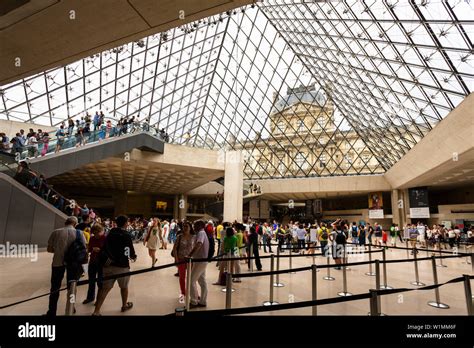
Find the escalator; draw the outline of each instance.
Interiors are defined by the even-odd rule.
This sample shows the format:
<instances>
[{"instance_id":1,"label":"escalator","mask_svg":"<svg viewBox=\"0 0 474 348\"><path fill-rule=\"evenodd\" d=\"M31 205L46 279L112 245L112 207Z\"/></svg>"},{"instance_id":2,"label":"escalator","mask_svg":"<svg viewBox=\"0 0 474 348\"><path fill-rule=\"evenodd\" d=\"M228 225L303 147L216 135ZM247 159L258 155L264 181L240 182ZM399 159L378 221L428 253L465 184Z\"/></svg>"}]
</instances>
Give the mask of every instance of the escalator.
<instances>
[{"instance_id":1,"label":"escalator","mask_svg":"<svg viewBox=\"0 0 474 348\"><path fill-rule=\"evenodd\" d=\"M6 244L7 240L11 244L34 244L41 248L46 246L49 236L53 230L64 226L67 215L58 209L31 190L24 186L14 179L16 170L10 167L11 164L0 162L0 243Z\"/></svg>"},{"instance_id":2,"label":"escalator","mask_svg":"<svg viewBox=\"0 0 474 348\"><path fill-rule=\"evenodd\" d=\"M143 129L137 126L137 129L126 134L116 135L111 134L107 139L99 136L100 131L92 131L84 141L86 145L78 146L77 141L75 136L66 136L61 147L59 152L55 153L57 145L57 139L50 140L48 144L48 150L45 156L33 157L28 158L28 151L26 150L16 154L0 153L0 161L15 168L17 161L26 159L29 163L31 169L41 173L48 178L79 168L84 165L126 153L134 149L140 149L159 153L163 153L164 149L164 140L151 128Z\"/></svg>"}]
</instances>

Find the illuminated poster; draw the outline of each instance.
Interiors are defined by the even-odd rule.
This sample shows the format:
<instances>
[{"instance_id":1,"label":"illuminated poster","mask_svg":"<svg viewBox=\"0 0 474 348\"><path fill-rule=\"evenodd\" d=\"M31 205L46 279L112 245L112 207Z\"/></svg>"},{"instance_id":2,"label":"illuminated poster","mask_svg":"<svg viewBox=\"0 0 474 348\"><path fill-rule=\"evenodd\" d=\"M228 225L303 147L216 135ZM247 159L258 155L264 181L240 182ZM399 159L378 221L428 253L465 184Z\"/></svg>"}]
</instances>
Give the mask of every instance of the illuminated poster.
<instances>
[{"instance_id":1,"label":"illuminated poster","mask_svg":"<svg viewBox=\"0 0 474 348\"><path fill-rule=\"evenodd\" d=\"M430 218L429 208L428 189L425 187L420 187L418 188L413 188L409 189L410 216L410 218Z\"/></svg>"}]
</instances>

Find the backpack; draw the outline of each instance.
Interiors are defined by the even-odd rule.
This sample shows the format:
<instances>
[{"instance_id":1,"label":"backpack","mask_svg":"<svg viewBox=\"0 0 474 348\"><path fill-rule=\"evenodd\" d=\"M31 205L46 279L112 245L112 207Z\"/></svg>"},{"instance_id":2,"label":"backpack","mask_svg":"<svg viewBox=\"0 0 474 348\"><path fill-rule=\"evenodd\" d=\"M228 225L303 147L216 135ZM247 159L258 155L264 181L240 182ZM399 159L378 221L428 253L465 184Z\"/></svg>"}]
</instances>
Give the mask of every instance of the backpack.
<instances>
[{"instance_id":1,"label":"backpack","mask_svg":"<svg viewBox=\"0 0 474 348\"><path fill-rule=\"evenodd\" d=\"M357 226L354 226L353 224L352 229L352 235L353 237L357 237L357 231L358 233L357 229Z\"/></svg>"},{"instance_id":2,"label":"backpack","mask_svg":"<svg viewBox=\"0 0 474 348\"><path fill-rule=\"evenodd\" d=\"M64 262L66 263L68 271L74 275L74 279L78 279L82 273L82 264L87 263L88 259L88 255L86 247L83 242L81 236L81 231L76 230L76 237L72 244L68 248L65 254L64 258Z\"/></svg>"},{"instance_id":3,"label":"backpack","mask_svg":"<svg viewBox=\"0 0 474 348\"><path fill-rule=\"evenodd\" d=\"M321 230L322 230L321 239L327 239L328 237L327 229L326 227L322 227Z\"/></svg>"},{"instance_id":4,"label":"backpack","mask_svg":"<svg viewBox=\"0 0 474 348\"><path fill-rule=\"evenodd\" d=\"M342 231L338 231L336 235L336 236L335 240L336 244L345 244L346 240L346 236L345 235Z\"/></svg>"}]
</instances>

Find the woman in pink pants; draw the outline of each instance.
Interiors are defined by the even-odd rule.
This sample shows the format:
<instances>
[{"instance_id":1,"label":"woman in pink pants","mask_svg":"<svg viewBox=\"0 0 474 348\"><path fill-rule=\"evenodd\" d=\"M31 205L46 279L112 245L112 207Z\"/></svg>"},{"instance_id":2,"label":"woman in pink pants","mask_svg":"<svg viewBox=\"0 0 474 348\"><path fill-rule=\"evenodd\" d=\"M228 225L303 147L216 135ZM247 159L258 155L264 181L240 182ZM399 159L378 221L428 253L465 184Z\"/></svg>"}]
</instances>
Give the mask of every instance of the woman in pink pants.
<instances>
[{"instance_id":1,"label":"woman in pink pants","mask_svg":"<svg viewBox=\"0 0 474 348\"><path fill-rule=\"evenodd\" d=\"M178 235L172 251L172 254L175 259L175 262L180 262L185 261L185 257L190 253L193 248L194 244L194 234L192 226L190 222L187 221L183 223L183 232ZM181 294L180 296L180 300L183 299L186 292L186 270L187 264L183 263L178 265L179 281Z\"/></svg>"}]
</instances>

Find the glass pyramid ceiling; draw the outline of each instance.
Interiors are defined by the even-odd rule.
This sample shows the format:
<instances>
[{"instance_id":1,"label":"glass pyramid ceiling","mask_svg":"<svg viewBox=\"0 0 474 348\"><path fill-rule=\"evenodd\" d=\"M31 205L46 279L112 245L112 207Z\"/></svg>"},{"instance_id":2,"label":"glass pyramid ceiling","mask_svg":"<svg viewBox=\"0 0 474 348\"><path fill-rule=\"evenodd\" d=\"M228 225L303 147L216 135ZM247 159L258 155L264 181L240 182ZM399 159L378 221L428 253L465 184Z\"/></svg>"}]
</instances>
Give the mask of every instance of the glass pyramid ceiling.
<instances>
[{"instance_id":1,"label":"glass pyramid ceiling","mask_svg":"<svg viewBox=\"0 0 474 348\"><path fill-rule=\"evenodd\" d=\"M67 118L76 118L100 109L110 118L137 115L160 128L166 128L173 143L217 149L243 149L247 157L245 172L246 178L269 178L369 174L383 173L395 163L473 90L474 70L473 63L474 9L470 1L340 1L268 0L256 5L237 9L146 38L16 82L0 87L0 118L33 122L44 125L57 125Z\"/></svg>"}]
</instances>

